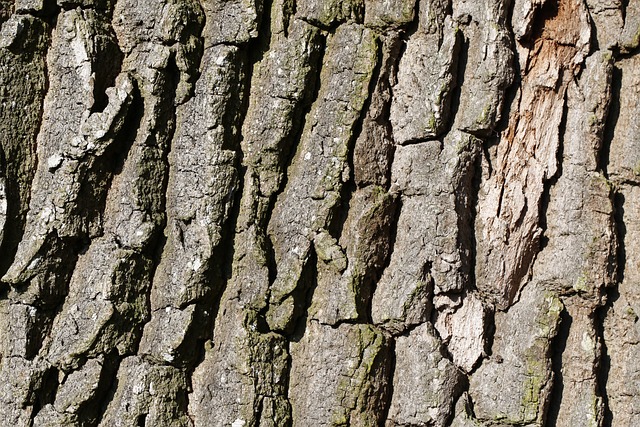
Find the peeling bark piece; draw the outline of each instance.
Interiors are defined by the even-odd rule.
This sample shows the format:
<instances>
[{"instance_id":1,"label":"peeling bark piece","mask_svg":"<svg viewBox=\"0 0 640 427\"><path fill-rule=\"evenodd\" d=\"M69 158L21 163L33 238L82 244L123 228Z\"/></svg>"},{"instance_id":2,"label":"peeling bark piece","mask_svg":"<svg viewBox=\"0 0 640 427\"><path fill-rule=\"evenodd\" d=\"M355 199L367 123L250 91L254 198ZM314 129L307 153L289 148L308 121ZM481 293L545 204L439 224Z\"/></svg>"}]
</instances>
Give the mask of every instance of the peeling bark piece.
<instances>
[{"instance_id":1,"label":"peeling bark piece","mask_svg":"<svg viewBox=\"0 0 640 427\"><path fill-rule=\"evenodd\" d=\"M186 413L187 399L185 391L188 387L187 378L184 372L175 367L154 365L137 356L124 358L119 368L117 378L118 387L113 398L110 402L99 425L103 427L126 427L137 425L141 422L147 425L163 425L179 427L191 426L191 422Z\"/></svg>"},{"instance_id":2,"label":"peeling bark piece","mask_svg":"<svg viewBox=\"0 0 640 427\"><path fill-rule=\"evenodd\" d=\"M458 308L450 309L438 314L437 320L434 325L444 343L454 363L465 372L471 372L484 353L485 345L485 331L487 327L486 320L486 311L480 299L473 292L462 299L462 305Z\"/></svg>"},{"instance_id":3,"label":"peeling bark piece","mask_svg":"<svg viewBox=\"0 0 640 427\"><path fill-rule=\"evenodd\" d=\"M388 388L387 379L389 372L389 358L390 342L381 332L369 325L355 325L343 324L336 328L321 325L312 321L307 323L305 334L298 343L291 343L291 382L289 390L294 425L306 425L323 426L342 425L363 426L380 425L382 411Z\"/></svg>"},{"instance_id":4,"label":"peeling bark piece","mask_svg":"<svg viewBox=\"0 0 640 427\"><path fill-rule=\"evenodd\" d=\"M611 177L615 182L628 181L634 183L640 183L640 123L638 119L640 112L640 57L636 55L630 58L619 61L616 66L621 74L621 79L619 93L619 106L611 113L616 115L610 149L608 170Z\"/></svg>"},{"instance_id":5,"label":"peeling bark piece","mask_svg":"<svg viewBox=\"0 0 640 427\"><path fill-rule=\"evenodd\" d=\"M395 142L400 145L435 138L444 132L449 123L451 97L455 84L460 38L451 18L447 16L444 20L444 35L441 42L439 35L417 32L407 41L406 49L398 65L397 83L392 88L394 96L392 101L390 118Z\"/></svg>"},{"instance_id":6,"label":"peeling bark piece","mask_svg":"<svg viewBox=\"0 0 640 427\"><path fill-rule=\"evenodd\" d=\"M283 330L290 327L293 314L293 298L291 294L297 287L303 267L308 257L312 239L314 234L328 227L333 209L337 206L343 182L347 180L348 163L347 157L355 125L368 94L369 84L377 59L378 46L375 33L359 25L341 25L328 41L320 80L321 84L317 100L307 118L301 141L289 171L288 184L276 203L268 230L273 242L278 274L271 288L270 307L266 317L272 329ZM343 92L346 83L348 90Z\"/></svg>"},{"instance_id":7,"label":"peeling bark piece","mask_svg":"<svg viewBox=\"0 0 640 427\"><path fill-rule=\"evenodd\" d=\"M513 9L511 23L516 40L521 41L529 36L532 30L534 21L537 13L549 0L514 0L514 4Z\"/></svg>"},{"instance_id":8,"label":"peeling bark piece","mask_svg":"<svg viewBox=\"0 0 640 427\"><path fill-rule=\"evenodd\" d=\"M500 312L495 315L495 332L491 359L486 359L470 378L469 393L473 402L475 416L482 421L496 421L507 424L530 424L541 425L550 396L553 380L550 356L550 345L557 332L563 305L559 298L553 293L534 283L530 283L523 290L520 296L520 300L504 313Z\"/></svg>"},{"instance_id":9,"label":"peeling bark piece","mask_svg":"<svg viewBox=\"0 0 640 427\"><path fill-rule=\"evenodd\" d=\"M398 191L402 196L395 243L389 264L377 285L372 304L372 317L375 322L398 332L411 325L419 324L429 318L431 293L461 292L468 278L467 260L470 255L471 243L468 238L471 221L470 196L473 164L479 148L476 140L472 136L455 133L443 142L433 141L397 148L392 169L392 192Z\"/></svg>"},{"instance_id":10,"label":"peeling bark piece","mask_svg":"<svg viewBox=\"0 0 640 427\"><path fill-rule=\"evenodd\" d=\"M289 366L290 361L286 338L274 333L264 334L257 332L256 315L245 309L234 300L227 300L222 306L217 319L213 345L207 347L204 360L196 369L192 377L193 391L189 396L190 407L189 411L193 416L195 426L229 425L235 422L244 425L287 425L291 420L291 410L287 397Z\"/></svg>"},{"instance_id":11,"label":"peeling bark piece","mask_svg":"<svg viewBox=\"0 0 640 427\"><path fill-rule=\"evenodd\" d=\"M612 425L632 426L640 422L640 368L637 362L640 358L640 297L638 293L638 285L640 281L640 214L640 186L623 186L618 197L617 209L624 228L621 241L624 246L624 277L618 287L619 298L613 300L605 318L603 336L609 361L606 366L608 370L606 393L610 410L612 414Z\"/></svg>"},{"instance_id":12,"label":"peeling bark piece","mask_svg":"<svg viewBox=\"0 0 640 427\"><path fill-rule=\"evenodd\" d=\"M509 126L498 146L496 158L490 160L490 176L486 176L481 185L476 220L476 235L477 247L476 270L477 286L485 298L503 309L509 306L530 272L531 263L539 249L541 236L540 215L545 187L550 179L556 175L559 167L557 157L560 141L560 129L564 114L566 86L576 73L579 65L588 52L590 28L584 7L572 1L562 1L559 6L557 14L545 22L540 38L536 39L529 63L523 73L522 87L517 110L511 116ZM538 126L541 122L545 123L544 127Z\"/></svg>"},{"instance_id":13,"label":"peeling bark piece","mask_svg":"<svg viewBox=\"0 0 640 427\"><path fill-rule=\"evenodd\" d=\"M608 107L611 73L611 66L604 54L595 54L587 59L585 67L577 84L570 83L567 94L567 114L563 145L562 174L550 190L546 216L547 227L544 233L549 242L538 256L533 267L533 280L545 283L549 288L553 287L560 293L580 293L597 305L604 287L615 285L615 261L617 250L612 186L601 173L597 172L603 132Z\"/></svg>"},{"instance_id":14,"label":"peeling bark piece","mask_svg":"<svg viewBox=\"0 0 640 427\"><path fill-rule=\"evenodd\" d=\"M396 359L393 377L393 391L386 425L391 426L420 425L446 425L453 414L454 404L463 387L463 374L448 360L443 355L442 344L436 336L430 324L422 324L405 336L398 337L395 349Z\"/></svg>"},{"instance_id":15,"label":"peeling bark piece","mask_svg":"<svg viewBox=\"0 0 640 427\"><path fill-rule=\"evenodd\" d=\"M365 12L364 23L368 26L379 28L395 28L405 26L409 24L414 20L416 0L364 0Z\"/></svg>"}]
</instances>

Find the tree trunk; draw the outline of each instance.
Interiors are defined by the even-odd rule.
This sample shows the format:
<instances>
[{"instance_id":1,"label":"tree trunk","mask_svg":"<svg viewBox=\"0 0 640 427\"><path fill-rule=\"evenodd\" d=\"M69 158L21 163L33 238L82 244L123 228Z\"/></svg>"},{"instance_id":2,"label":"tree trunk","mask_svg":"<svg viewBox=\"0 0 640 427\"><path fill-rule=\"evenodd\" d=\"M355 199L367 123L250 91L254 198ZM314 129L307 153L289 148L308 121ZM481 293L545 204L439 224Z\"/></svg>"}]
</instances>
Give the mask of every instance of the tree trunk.
<instances>
[{"instance_id":1,"label":"tree trunk","mask_svg":"<svg viewBox=\"0 0 640 427\"><path fill-rule=\"evenodd\" d=\"M0 0L0 140L3 158L0 181L0 421L7 426L549 426L640 426L640 101L640 1L634 0L61 0Z\"/></svg>"}]
</instances>

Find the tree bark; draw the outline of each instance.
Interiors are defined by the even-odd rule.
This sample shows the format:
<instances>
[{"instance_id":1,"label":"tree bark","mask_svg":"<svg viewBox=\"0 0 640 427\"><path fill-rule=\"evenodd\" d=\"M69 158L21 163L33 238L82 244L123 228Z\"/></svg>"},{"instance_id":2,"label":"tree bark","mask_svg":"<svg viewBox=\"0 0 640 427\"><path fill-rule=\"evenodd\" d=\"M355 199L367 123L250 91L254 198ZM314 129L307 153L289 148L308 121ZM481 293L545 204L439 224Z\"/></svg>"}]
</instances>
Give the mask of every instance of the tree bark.
<instances>
[{"instance_id":1,"label":"tree bark","mask_svg":"<svg viewBox=\"0 0 640 427\"><path fill-rule=\"evenodd\" d=\"M0 0L0 408L1 424L13 426L543 426L640 426L640 120L640 1L629 0Z\"/></svg>"}]
</instances>

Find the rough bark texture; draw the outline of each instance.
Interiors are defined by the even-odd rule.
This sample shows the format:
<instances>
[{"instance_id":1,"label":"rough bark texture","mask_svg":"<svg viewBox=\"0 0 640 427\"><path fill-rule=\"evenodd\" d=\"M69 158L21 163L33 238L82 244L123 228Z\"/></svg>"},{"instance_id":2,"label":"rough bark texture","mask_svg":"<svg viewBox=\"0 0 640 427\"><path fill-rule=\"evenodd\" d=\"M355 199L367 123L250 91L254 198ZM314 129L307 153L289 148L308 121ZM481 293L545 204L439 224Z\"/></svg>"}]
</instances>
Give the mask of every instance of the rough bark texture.
<instances>
[{"instance_id":1,"label":"rough bark texture","mask_svg":"<svg viewBox=\"0 0 640 427\"><path fill-rule=\"evenodd\" d=\"M640 419L640 0L0 0L0 422L8 426L233 426L639 426Z\"/></svg>"}]
</instances>

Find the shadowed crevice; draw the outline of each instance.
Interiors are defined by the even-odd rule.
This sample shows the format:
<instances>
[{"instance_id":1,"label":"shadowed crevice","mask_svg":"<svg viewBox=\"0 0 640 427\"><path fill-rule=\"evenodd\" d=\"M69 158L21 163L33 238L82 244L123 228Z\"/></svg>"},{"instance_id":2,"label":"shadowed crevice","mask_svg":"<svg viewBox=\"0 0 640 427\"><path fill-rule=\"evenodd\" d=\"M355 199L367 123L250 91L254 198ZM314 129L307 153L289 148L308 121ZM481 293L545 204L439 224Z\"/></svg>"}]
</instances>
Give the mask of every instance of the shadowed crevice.
<instances>
[{"instance_id":1,"label":"shadowed crevice","mask_svg":"<svg viewBox=\"0 0 640 427\"><path fill-rule=\"evenodd\" d=\"M564 381L563 370L564 362L563 358L570 332L570 330L573 320L571 316L565 308L560 314L560 322L556 336L552 341L550 346L553 377L553 384L546 415L546 425L553 426L557 424L560 410L563 401Z\"/></svg>"},{"instance_id":2,"label":"shadowed crevice","mask_svg":"<svg viewBox=\"0 0 640 427\"><path fill-rule=\"evenodd\" d=\"M614 65L612 68L611 80L610 99L611 103L606 117L602 140L602 148L600 149L597 167L608 180L609 177L608 168L610 161L611 145L614 138L617 125L620 114L620 98L622 83L622 70Z\"/></svg>"}]
</instances>

